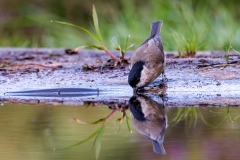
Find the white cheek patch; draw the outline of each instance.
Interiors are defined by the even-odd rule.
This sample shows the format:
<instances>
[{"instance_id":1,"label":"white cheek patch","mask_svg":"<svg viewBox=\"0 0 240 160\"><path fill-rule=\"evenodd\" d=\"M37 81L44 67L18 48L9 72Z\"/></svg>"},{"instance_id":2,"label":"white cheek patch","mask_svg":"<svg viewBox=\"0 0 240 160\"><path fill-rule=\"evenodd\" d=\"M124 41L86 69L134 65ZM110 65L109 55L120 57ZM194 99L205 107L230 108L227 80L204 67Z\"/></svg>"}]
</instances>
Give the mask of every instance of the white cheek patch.
<instances>
[{"instance_id":1,"label":"white cheek patch","mask_svg":"<svg viewBox=\"0 0 240 160\"><path fill-rule=\"evenodd\" d=\"M143 66L143 70L141 71L141 75L139 83L138 82L137 87L142 87L146 85L147 82L148 84L148 70L146 66Z\"/></svg>"},{"instance_id":2,"label":"white cheek patch","mask_svg":"<svg viewBox=\"0 0 240 160\"><path fill-rule=\"evenodd\" d=\"M143 114L144 112L144 117L146 117L148 115L149 105L147 102L144 98L142 99L143 98L138 98L138 100L141 104Z\"/></svg>"}]
</instances>

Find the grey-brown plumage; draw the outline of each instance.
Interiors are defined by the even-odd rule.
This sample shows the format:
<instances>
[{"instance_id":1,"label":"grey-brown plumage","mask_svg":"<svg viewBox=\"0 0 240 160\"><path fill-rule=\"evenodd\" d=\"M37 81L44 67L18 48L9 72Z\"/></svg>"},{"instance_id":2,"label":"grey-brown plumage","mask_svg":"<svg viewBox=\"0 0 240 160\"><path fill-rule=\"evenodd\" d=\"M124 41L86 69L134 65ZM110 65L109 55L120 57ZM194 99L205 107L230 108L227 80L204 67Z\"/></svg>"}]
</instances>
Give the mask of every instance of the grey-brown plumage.
<instances>
[{"instance_id":1,"label":"grey-brown plumage","mask_svg":"<svg viewBox=\"0 0 240 160\"><path fill-rule=\"evenodd\" d=\"M131 63L130 68L131 70L128 77L128 82L130 86L136 89L141 88L149 84L155 80L160 74L164 74L164 68L166 63L165 56L162 44L162 41L159 33L162 25L164 23L161 21L156 21L158 22L153 22L151 26L151 33L149 38L142 43L139 47L133 54L131 58Z\"/></svg>"},{"instance_id":2,"label":"grey-brown plumage","mask_svg":"<svg viewBox=\"0 0 240 160\"><path fill-rule=\"evenodd\" d=\"M167 116L165 112L164 103L158 103L155 101L146 96L142 95L134 95L129 101L129 107L131 112L132 122L137 131L147 138L151 140L152 140L153 148L154 152L161 154L166 154L166 152L163 146L163 144L165 132L167 125Z\"/></svg>"}]
</instances>

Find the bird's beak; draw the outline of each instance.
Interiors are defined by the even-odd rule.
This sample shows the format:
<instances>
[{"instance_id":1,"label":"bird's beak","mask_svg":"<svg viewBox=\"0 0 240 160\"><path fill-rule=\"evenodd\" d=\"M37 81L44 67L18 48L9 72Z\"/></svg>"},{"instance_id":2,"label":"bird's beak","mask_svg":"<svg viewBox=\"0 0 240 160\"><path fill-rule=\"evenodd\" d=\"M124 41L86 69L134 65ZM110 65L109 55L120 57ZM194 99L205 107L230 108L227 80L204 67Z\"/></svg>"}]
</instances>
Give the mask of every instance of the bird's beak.
<instances>
[{"instance_id":1,"label":"bird's beak","mask_svg":"<svg viewBox=\"0 0 240 160\"><path fill-rule=\"evenodd\" d=\"M137 95L137 90L138 88L137 87L133 89L133 94L136 95Z\"/></svg>"}]
</instances>

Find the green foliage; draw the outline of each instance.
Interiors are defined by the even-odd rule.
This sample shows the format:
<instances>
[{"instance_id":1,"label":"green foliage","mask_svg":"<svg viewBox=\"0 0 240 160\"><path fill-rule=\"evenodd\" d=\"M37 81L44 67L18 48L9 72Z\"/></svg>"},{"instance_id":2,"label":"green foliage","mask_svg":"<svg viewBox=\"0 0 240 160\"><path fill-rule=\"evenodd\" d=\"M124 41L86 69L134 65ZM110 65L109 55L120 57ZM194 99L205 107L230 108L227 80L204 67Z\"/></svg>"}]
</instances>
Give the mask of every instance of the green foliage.
<instances>
[{"instance_id":1,"label":"green foliage","mask_svg":"<svg viewBox=\"0 0 240 160\"><path fill-rule=\"evenodd\" d=\"M92 12L93 18L94 26L96 34L99 39L100 42L103 42L99 27L98 23L98 19L96 10L94 4L93 6L93 12L92 10L93 14Z\"/></svg>"},{"instance_id":2,"label":"green foliage","mask_svg":"<svg viewBox=\"0 0 240 160\"><path fill-rule=\"evenodd\" d=\"M100 132L102 135L101 131L102 133L102 128L105 126L102 126L98 129L88 137L85 139L81 141L76 143L60 149L56 149L58 150L62 150L71 148L75 146L77 146L84 143L85 142L89 140L98 135L99 135Z\"/></svg>"},{"instance_id":3,"label":"green foliage","mask_svg":"<svg viewBox=\"0 0 240 160\"><path fill-rule=\"evenodd\" d=\"M201 48L204 44L204 40L206 40L202 38L204 34L205 34L208 29L203 30L202 32L198 34L193 30L190 30L190 28L187 36L185 36L180 33L175 32L177 31L172 31L172 36L177 46L178 51L180 56L183 55L191 56L195 55L196 51Z\"/></svg>"},{"instance_id":4,"label":"green foliage","mask_svg":"<svg viewBox=\"0 0 240 160\"><path fill-rule=\"evenodd\" d=\"M72 147L80 145L84 143L85 142L86 142L95 137L94 143L93 146L93 150L95 147L95 155L97 160L98 158L100 153L101 147L101 141L103 134L105 130L105 126L103 125L99 128L93 133L88 137L85 139L81 141L74 144L68 146L64 148L58 149L56 150L62 150L72 148Z\"/></svg>"},{"instance_id":5,"label":"green foliage","mask_svg":"<svg viewBox=\"0 0 240 160\"><path fill-rule=\"evenodd\" d=\"M101 147L101 143L103 134L105 130L105 126L101 126L101 127L95 139L93 146L93 149L95 146L95 154L97 160L98 158L100 153Z\"/></svg>"},{"instance_id":6,"label":"green foliage","mask_svg":"<svg viewBox=\"0 0 240 160\"><path fill-rule=\"evenodd\" d=\"M50 21L53 22L54 22L70 26L83 30L85 32L90 36L99 42L101 45L100 47L95 45L90 45L78 47L78 49L80 49L88 47L90 48L90 47L102 50L104 50L104 46L102 37L100 31L98 21L97 13L94 4L93 7L92 12L94 27L95 33L92 32L85 28L71 23L58 21L52 20Z\"/></svg>"},{"instance_id":7,"label":"green foliage","mask_svg":"<svg viewBox=\"0 0 240 160\"><path fill-rule=\"evenodd\" d=\"M178 109L177 113L171 121L169 121L169 124L174 125L178 124L180 121L185 120L187 123L188 121L189 127L188 125L189 129L192 124L193 124L195 128L197 121L198 117L197 112L197 108L195 107L190 107L184 108L186 107L182 107L178 108Z\"/></svg>"},{"instance_id":8,"label":"green foliage","mask_svg":"<svg viewBox=\"0 0 240 160\"><path fill-rule=\"evenodd\" d=\"M120 56L123 60L125 54L127 51L128 50L134 46L134 44L132 44L128 46L128 43L130 36L131 35L127 36L127 38L126 38L124 47L121 47L119 40L117 37L113 37L112 42L113 46L112 46L115 50L119 50L120 52Z\"/></svg>"},{"instance_id":9,"label":"green foliage","mask_svg":"<svg viewBox=\"0 0 240 160\"><path fill-rule=\"evenodd\" d=\"M71 119L81 124L97 124L102 123L102 125L93 133L90 136L83 140L74 144L68 146L61 149L54 149L56 150L60 150L72 148L72 147L77 146L83 144L83 143L88 141L94 137L95 137L94 144L93 142L93 147L92 147L95 151L95 155L97 160L98 159L100 154L101 148L102 137L105 131L105 128L106 124L112 117L118 110L119 112L119 108L115 108L106 118L102 118L96 121L92 122L86 122L76 118ZM127 115L125 111L125 109L121 109L123 110L120 110L123 114L121 118L117 119L116 121L121 123L124 118L125 116L126 118L126 120L129 131L131 130L130 127L128 120L130 119Z\"/></svg>"},{"instance_id":10,"label":"green foliage","mask_svg":"<svg viewBox=\"0 0 240 160\"><path fill-rule=\"evenodd\" d=\"M85 139L81 141L76 143L60 149L54 149L57 150L63 150L71 148L82 144L86 142L95 137L94 143L93 145L93 149L95 149L95 155L97 160L98 158L100 153L101 147L101 143L103 134L105 130L105 125L103 125L99 128L93 133L88 137Z\"/></svg>"},{"instance_id":11,"label":"green foliage","mask_svg":"<svg viewBox=\"0 0 240 160\"><path fill-rule=\"evenodd\" d=\"M164 26L162 27L161 34L165 50L180 50L182 55L195 50L222 50L229 46L229 39L232 34L232 47L236 50L240 50L240 30L238 22L240 12L238 7L240 2L235 0L231 0L227 2L215 0L207 1L208 0L198 1L194 0L180 1L171 0L167 1L150 0L148 3L136 0L130 1L121 0L117 1L92 1L82 0L81 3L78 1L73 1L66 3L62 0L57 1L49 0L45 0L39 5L37 0L29 1L19 0L11 3L7 1L1 5L0 9L5 11L7 16L1 15L0 38L0 46L27 47L55 47L74 48L80 44L93 44L93 37L84 35L86 33L80 33L74 28L69 28L51 24L48 20L55 19L63 21L73 22L85 28L90 28L89 17L93 16L94 35L98 37L98 41L105 41L105 46L109 48L111 44L112 37L118 36L120 46L125 46L126 35L131 34L131 42L136 44L134 49L146 39L149 35L150 25L153 21L160 20L164 20ZM92 4L96 5L98 9L98 15L92 8ZM101 21L94 19L98 16ZM101 34L99 28L99 22L101 26ZM124 51L124 47L120 48Z\"/></svg>"},{"instance_id":12,"label":"green foliage","mask_svg":"<svg viewBox=\"0 0 240 160\"><path fill-rule=\"evenodd\" d=\"M231 46L227 47L225 47L224 51L226 64L228 64L229 57L229 53L230 49Z\"/></svg>"},{"instance_id":13,"label":"green foliage","mask_svg":"<svg viewBox=\"0 0 240 160\"><path fill-rule=\"evenodd\" d=\"M89 48L94 48L98 49L103 50L108 54L109 54L110 57L116 61L118 61L118 59L106 48L101 35L98 22L98 18L96 10L94 4L93 7L92 11L93 21L95 33L94 33L90 31L85 28L78 26L77 25L66 22L56 21L52 21L50 22L54 22L62 24L71 26L82 30L99 42L101 46L92 45L82 46L76 48L75 51L88 47ZM124 50L122 50L119 44L119 42L117 48L114 49L120 50L121 55L121 59L124 59L124 54L127 52L125 51L131 47L132 46L126 47L126 46L128 42L129 36L128 36L126 40L125 47L124 45Z\"/></svg>"},{"instance_id":14,"label":"green foliage","mask_svg":"<svg viewBox=\"0 0 240 160\"><path fill-rule=\"evenodd\" d=\"M94 34L94 33L82 27L78 26L77 25L66 22L56 21L57 20L53 20L50 22L54 22L66 25L81 29L82 30L84 31L96 40L100 42L102 42L102 40L101 35L100 38L98 34Z\"/></svg>"},{"instance_id":15,"label":"green foliage","mask_svg":"<svg viewBox=\"0 0 240 160\"><path fill-rule=\"evenodd\" d=\"M197 121L200 119L206 125L212 128L217 128L225 121L231 122L232 127L234 130L233 124L240 116L240 115L235 116L235 118L232 118L232 116L230 112L231 108L231 106L227 106L226 108L226 112L215 112L211 110L210 109L210 113L215 114L214 117L217 113L220 117L221 115L223 118L218 124L214 124L211 122L207 122L200 110L200 108L194 107L181 107L177 108L177 111L175 115L168 123L173 126L176 125L182 121L185 121L185 125L186 123L187 125L185 129L186 132L188 128L189 130L191 126L196 127Z\"/></svg>"},{"instance_id":16,"label":"green foliage","mask_svg":"<svg viewBox=\"0 0 240 160\"><path fill-rule=\"evenodd\" d=\"M216 114L223 115L224 117L222 121L213 127L215 127L216 128L220 126L224 121L231 122L232 128L234 129L233 123L240 117L240 115L238 115L234 118L232 118L230 111L231 106L228 106L226 109L225 115L224 112L218 112L210 111L211 113Z\"/></svg>"},{"instance_id":17,"label":"green foliage","mask_svg":"<svg viewBox=\"0 0 240 160\"><path fill-rule=\"evenodd\" d=\"M129 122L130 119L126 113L126 124L130 133L132 133L132 132Z\"/></svg>"},{"instance_id":18,"label":"green foliage","mask_svg":"<svg viewBox=\"0 0 240 160\"><path fill-rule=\"evenodd\" d=\"M226 47L224 49L225 58L226 64L228 64L229 56L229 52L231 49L232 42L232 38L230 38L229 41L229 45ZM232 36L231 35L231 37L232 37Z\"/></svg>"}]
</instances>

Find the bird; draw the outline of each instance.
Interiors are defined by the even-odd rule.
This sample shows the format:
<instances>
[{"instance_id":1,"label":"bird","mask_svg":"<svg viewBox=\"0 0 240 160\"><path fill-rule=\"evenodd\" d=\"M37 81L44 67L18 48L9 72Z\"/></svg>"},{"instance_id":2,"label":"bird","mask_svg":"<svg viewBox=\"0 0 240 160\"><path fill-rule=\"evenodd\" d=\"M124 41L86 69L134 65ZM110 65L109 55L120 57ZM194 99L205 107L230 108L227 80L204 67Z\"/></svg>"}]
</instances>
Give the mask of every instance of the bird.
<instances>
[{"instance_id":1,"label":"bird","mask_svg":"<svg viewBox=\"0 0 240 160\"><path fill-rule=\"evenodd\" d=\"M153 100L147 96L145 95L139 95L139 94L131 97L128 104L131 114L132 121L133 125L137 131L145 137L151 140L152 142L153 147L153 151L159 154L166 154L163 144L165 133L167 126L167 115L165 111L164 103L159 103Z\"/></svg>"},{"instance_id":2,"label":"bird","mask_svg":"<svg viewBox=\"0 0 240 160\"><path fill-rule=\"evenodd\" d=\"M163 47L161 37L159 33L161 29L163 23L164 22L160 20L151 24L151 28L150 37L143 42L132 55L131 57L130 70L128 77L128 83L134 90L135 93L138 89L148 85L154 81L161 73L166 80L165 72L166 58Z\"/></svg>"}]
</instances>

